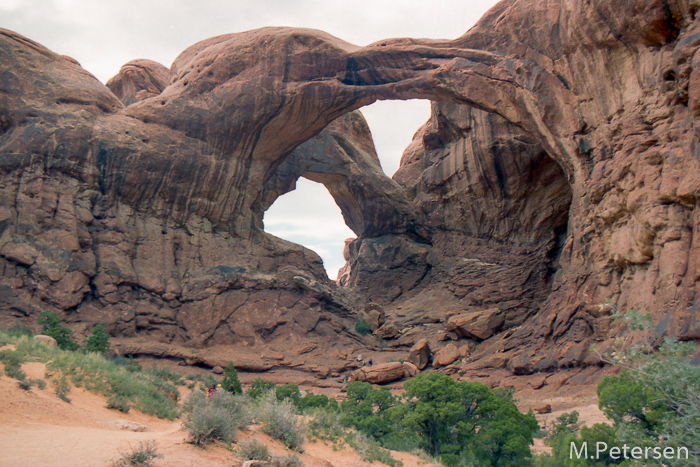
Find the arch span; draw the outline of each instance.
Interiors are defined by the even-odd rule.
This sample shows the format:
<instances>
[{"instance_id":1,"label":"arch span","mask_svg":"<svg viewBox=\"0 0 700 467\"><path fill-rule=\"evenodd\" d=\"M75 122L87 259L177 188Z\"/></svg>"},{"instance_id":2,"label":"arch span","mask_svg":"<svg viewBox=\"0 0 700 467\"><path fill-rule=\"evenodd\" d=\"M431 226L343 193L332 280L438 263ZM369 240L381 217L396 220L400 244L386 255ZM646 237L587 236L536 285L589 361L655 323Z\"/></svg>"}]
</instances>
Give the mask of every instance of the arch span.
<instances>
[{"instance_id":1,"label":"arch span","mask_svg":"<svg viewBox=\"0 0 700 467\"><path fill-rule=\"evenodd\" d=\"M209 215L214 222L228 224L231 230L240 234L248 229L251 223L260 227L259 204L266 183L286 157L298 146L320 132L338 117L380 99L410 99L419 98L465 104L497 114L532 135L552 158L560 164L571 180L581 170L572 136L575 132L573 97L562 81L534 63L489 52L462 48L454 41L393 40L359 48L320 31L283 28L265 28L260 30L222 36L198 43L183 52L173 64L174 80L158 97L133 104L123 111L124 115L185 134L200 145L204 144L214 159L225 165L226 172L209 173L202 184L216 183L220 192L226 194L226 210L211 208Z\"/></svg>"}]
</instances>

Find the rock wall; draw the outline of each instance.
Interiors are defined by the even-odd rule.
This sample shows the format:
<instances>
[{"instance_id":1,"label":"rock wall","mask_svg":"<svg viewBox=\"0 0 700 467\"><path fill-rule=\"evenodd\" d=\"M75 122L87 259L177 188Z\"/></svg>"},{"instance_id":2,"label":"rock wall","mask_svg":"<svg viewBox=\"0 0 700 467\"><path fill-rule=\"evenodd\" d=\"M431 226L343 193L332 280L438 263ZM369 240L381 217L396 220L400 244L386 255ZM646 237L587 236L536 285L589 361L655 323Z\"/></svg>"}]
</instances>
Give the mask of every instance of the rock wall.
<instances>
[{"instance_id":1,"label":"rock wall","mask_svg":"<svg viewBox=\"0 0 700 467\"><path fill-rule=\"evenodd\" d=\"M441 326L446 331L449 317L487 311L497 325L489 338L472 342L467 368L506 368L516 374L597 363L588 351L591 342L607 346L620 329L608 315L610 308L640 308L654 312L658 335L700 338L697 319L699 158L696 122L700 109L697 2L688 0L621 1L503 0L462 37L451 41L391 39L360 48L318 31L272 27L208 39L185 50L167 71L150 61L131 62L105 87L70 60L9 31L0 31L2 78L0 93L0 258L2 322L31 318L44 307L60 310L78 329L104 319L119 336L144 335L172 344L269 346L339 336L332 346L370 345L351 330L354 316L369 301L381 304L397 330L389 347L403 349ZM262 215L278 196L292 189L299 175L325 183L358 238L350 247L344 289L329 281L316 254L263 233ZM434 101L432 116L407 150L394 181L381 174L365 123L354 111L378 99L428 98Z\"/></svg>"}]
</instances>

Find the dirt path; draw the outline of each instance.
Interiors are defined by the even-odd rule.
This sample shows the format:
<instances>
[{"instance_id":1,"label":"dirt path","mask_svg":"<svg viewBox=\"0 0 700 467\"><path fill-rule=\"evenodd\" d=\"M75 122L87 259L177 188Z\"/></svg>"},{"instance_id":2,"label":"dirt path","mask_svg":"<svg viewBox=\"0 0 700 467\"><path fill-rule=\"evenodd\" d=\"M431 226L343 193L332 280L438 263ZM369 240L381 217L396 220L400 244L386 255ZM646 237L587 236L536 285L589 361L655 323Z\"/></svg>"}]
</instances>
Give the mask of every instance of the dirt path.
<instances>
[{"instance_id":1,"label":"dirt path","mask_svg":"<svg viewBox=\"0 0 700 467\"><path fill-rule=\"evenodd\" d=\"M68 394L71 404L60 400L50 385L41 390L35 386L28 391L20 389L16 380L1 375L0 380L0 467L107 467L141 442L154 440L162 457L153 462L157 467L215 467L241 465L234 453L220 446L211 446L201 449L187 443L187 433L181 429L181 420L167 421L132 410L127 414L107 409L105 398L78 388L72 388ZM346 448L337 451L324 444L306 442L304 453L298 455L307 467L368 467L352 449ZM287 455L285 448L255 427L239 433L239 442L253 437L268 445L272 455ZM44 378L44 365L39 363L27 363L22 366L29 378ZM416 467L425 463L417 457L399 454L406 467Z\"/></svg>"}]
</instances>

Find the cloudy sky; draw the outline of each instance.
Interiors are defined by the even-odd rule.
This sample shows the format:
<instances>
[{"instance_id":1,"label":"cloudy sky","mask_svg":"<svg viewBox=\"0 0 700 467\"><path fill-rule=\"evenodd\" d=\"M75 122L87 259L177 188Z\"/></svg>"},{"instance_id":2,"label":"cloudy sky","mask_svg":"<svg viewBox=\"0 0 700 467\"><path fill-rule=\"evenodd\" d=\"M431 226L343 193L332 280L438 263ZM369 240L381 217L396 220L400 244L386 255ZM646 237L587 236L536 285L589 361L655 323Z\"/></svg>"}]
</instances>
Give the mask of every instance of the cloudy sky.
<instances>
[{"instance_id":1,"label":"cloudy sky","mask_svg":"<svg viewBox=\"0 0 700 467\"><path fill-rule=\"evenodd\" d=\"M0 26L20 33L59 53L71 56L104 83L118 71L121 65L135 58L148 58L169 66L179 53L193 43L216 35L247 30L265 26L291 26L321 29L356 45L364 45L390 37L412 37L450 39L462 35L497 1L489 0L207 0L0 0ZM265 215L266 231L309 247L321 255L331 278L335 278L338 268L343 265L342 252L344 239L355 235L344 225L339 209L322 185L300 179L295 191L280 198ZM389 176L396 171L402 153L414 133L429 116L429 103L425 101L378 102L362 109L369 123L384 170Z\"/></svg>"}]
</instances>

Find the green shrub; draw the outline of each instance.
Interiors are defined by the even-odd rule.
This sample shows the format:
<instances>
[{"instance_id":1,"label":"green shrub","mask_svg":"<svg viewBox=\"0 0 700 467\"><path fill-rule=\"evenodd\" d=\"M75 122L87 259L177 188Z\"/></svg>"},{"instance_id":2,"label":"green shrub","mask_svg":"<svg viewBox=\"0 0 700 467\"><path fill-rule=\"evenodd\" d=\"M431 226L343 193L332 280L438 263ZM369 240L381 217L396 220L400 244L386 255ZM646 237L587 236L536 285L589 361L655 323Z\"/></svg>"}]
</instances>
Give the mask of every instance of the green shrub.
<instances>
[{"instance_id":1,"label":"green shrub","mask_svg":"<svg viewBox=\"0 0 700 467\"><path fill-rule=\"evenodd\" d=\"M224 370L224 376L221 384L223 389L234 394L242 394L242 388L238 377L238 373L235 367L231 361Z\"/></svg>"},{"instance_id":2,"label":"green shrub","mask_svg":"<svg viewBox=\"0 0 700 467\"><path fill-rule=\"evenodd\" d=\"M278 400L288 399L298 408L301 396L298 386L295 384L289 383L275 387L275 393Z\"/></svg>"},{"instance_id":3,"label":"green shrub","mask_svg":"<svg viewBox=\"0 0 700 467\"><path fill-rule=\"evenodd\" d=\"M402 467L403 463L393 458L390 452L380 447L378 443L363 433L355 432L348 435L346 439L349 445L354 448L364 462L372 463L376 461L392 467Z\"/></svg>"},{"instance_id":4,"label":"green shrub","mask_svg":"<svg viewBox=\"0 0 700 467\"><path fill-rule=\"evenodd\" d=\"M16 338L27 337L32 338L35 334L33 330L27 326L23 325L17 325L8 329L6 332L9 337Z\"/></svg>"},{"instance_id":5,"label":"green shrub","mask_svg":"<svg viewBox=\"0 0 700 467\"><path fill-rule=\"evenodd\" d=\"M336 444L341 443L346 433L345 429L340 422L340 416L338 412L316 408L311 413L311 417L308 423L308 432L310 438L314 438Z\"/></svg>"},{"instance_id":6,"label":"green shrub","mask_svg":"<svg viewBox=\"0 0 700 467\"><path fill-rule=\"evenodd\" d=\"M33 384L33 381L29 380L21 380L19 383L19 387L24 390L30 390Z\"/></svg>"},{"instance_id":7,"label":"green shrub","mask_svg":"<svg viewBox=\"0 0 700 467\"><path fill-rule=\"evenodd\" d=\"M142 442L136 447L130 447L130 452L122 453L122 457L117 461L112 463L112 467L148 467L152 465L152 462L155 458L162 457L157 451L157 445L155 441L151 440L151 441Z\"/></svg>"},{"instance_id":8,"label":"green shrub","mask_svg":"<svg viewBox=\"0 0 700 467\"><path fill-rule=\"evenodd\" d=\"M164 368L158 367L151 367L147 372L155 377L155 379L164 381L168 381L173 384L178 385L185 385L185 379L179 374L170 370Z\"/></svg>"},{"instance_id":9,"label":"green shrub","mask_svg":"<svg viewBox=\"0 0 700 467\"><path fill-rule=\"evenodd\" d=\"M688 358L695 349L692 343L682 343L668 339L656 352L642 348L627 355L630 366L618 375L604 377L598 386L599 406L613 422L619 442L639 446L658 446L662 439L664 447L678 448L683 447L689 450L689 460L677 459L668 465L679 466L697 465L696 461L700 456L700 437L697 430L700 425L700 366L692 364Z\"/></svg>"},{"instance_id":10,"label":"green shrub","mask_svg":"<svg viewBox=\"0 0 700 467\"><path fill-rule=\"evenodd\" d=\"M358 318L356 322L355 323L355 329L358 334L363 335L363 336L368 334L371 333L371 326L367 321L362 318Z\"/></svg>"},{"instance_id":11,"label":"green shrub","mask_svg":"<svg viewBox=\"0 0 700 467\"><path fill-rule=\"evenodd\" d=\"M110 409L117 410L123 413L127 413L130 411L131 405L127 398L122 396L113 395L108 398L106 408Z\"/></svg>"},{"instance_id":12,"label":"green shrub","mask_svg":"<svg viewBox=\"0 0 700 467\"><path fill-rule=\"evenodd\" d=\"M279 440L288 448L294 450L301 451L304 440L304 434L306 429L297 416L297 412L293 404L287 398L281 401L277 399L274 391L269 391L262 396L259 401L255 411L256 419L262 424L263 430L273 438Z\"/></svg>"},{"instance_id":13,"label":"green shrub","mask_svg":"<svg viewBox=\"0 0 700 467\"><path fill-rule=\"evenodd\" d=\"M55 392L59 398L68 403L72 402L67 396L71 389L71 385L65 377L66 376L61 376L60 378L56 379L52 382L53 386L54 386Z\"/></svg>"},{"instance_id":14,"label":"green shrub","mask_svg":"<svg viewBox=\"0 0 700 467\"><path fill-rule=\"evenodd\" d=\"M128 357L120 356L115 357L111 360L114 364L125 368L128 372L134 373L143 371L142 367L139 363L134 360L133 356L126 356Z\"/></svg>"},{"instance_id":15,"label":"green shrub","mask_svg":"<svg viewBox=\"0 0 700 467\"><path fill-rule=\"evenodd\" d=\"M60 318L54 313L50 311L42 311L37 321L42 327L42 333L55 339L59 348L65 350L76 350L80 347L71 339L72 331L61 323Z\"/></svg>"},{"instance_id":16,"label":"green shrub","mask_svg":"<svg viewBox=\"0 0 700 467\"><path fill-rule=\"evenodd\" d=\"M32 379L32 383L37 385L37 386L40 390L44 390L46 387L46 381L43 379L40 378L36 379Z\"/></svg>"},{"instance_id":17,"label":"green shrub","mask_svg":"<svg viewBox=\"0 0 700 467\"><path fill-rule=\"evenodd\" d=\"M271 390L275 390L276 384L272 382L264 380L261 378L256 378L251 384L250 389L245 393L251 398L256 400Z\"/></svg>"},{"instance_id":18,"label":"green shrub","mask_svg":"<svg viewBox=\"0 0 700 467\"><path fill-rule=\"evenodd\" d=\"M59 374L68 377L77 385L84 386L87 390L109 396L121 396L131 401L133 407L145 413L172 420L178 416L175 404L177 399L177 387L168 382L148 372L132 372L110 360L105 359L101 354L76 352L59 352L47 365L47 375Z\"/></svg>"},{"instance_id":19,"label":"green shrub","mask_svg":"<svg viewBox=\"0 0 700 467\"><path fill-rule=\"evenodd\" d=\"M193 391L183 405L184 420L183 425L190 434L190 443L200 447L216 440L220 440L226 443L230 443L235 440L236 432L247 425L248 419L243 398L224 391L218 391L209 397L200 391Z\"/></svg>"},{"instance_id":20,"label":"green shrub","mask_svg":"<svg viewBox=\"0 0 700 467\"><path fill-rule=\"evenodd\" d=\"M7 376L22 381L26 378L26 374L21 370L21 365L24 361L22 353L15 350L11 350L7 349L7 350L0 351L0 360L4 365L4 371Z\"/></svg>"},{"instance_id":21,"label":"green shrub","mask_svg":"<svg viewBox=\"0 0 700 467\"><path fill-rule=\"evenodd\" d=\"M304 464L298 456L294 454L290 454L282 457L277 456L273 457L270 463L271 467L304 467Z\"/></svg>"},{"instance_id":22,"label":"green shrub","mask_svg":"<svg viewBox=\"0 0 700 467\"><path fill-rule=\"evenodd\" d=\"M300 410L304 411L308 409L321 408L326 409L332 411L339 411L340 407L337 401L334 399L322 394L314 394L308 393L298 402L297 406Z\"/></svg>"},{"instance_id":23,"label":"green shrub","mask_svg":"<svg viewBox=\"0 0 700 467\"><path fill-rule=\"evenodd\" d=\"M102 354L106 354L110 348L109 335L107 332L103 323L98 323L93 329L90 336L84 341L84 350L88 352L96 352Z\"/></svg>"},{"instance_id":24,"label":"green shrub","mask_svg":"<svg viewBox=\"0 0 700 467\"><path fill-rule=\"evenodd\" d=\"M20 366L9 365L5 365L5 370L4 368L5 373L8 377L16 379L22 381L26 379L26 374L22 370Z\"/></svg>"},{"instance_id":25,"label":"green shrub","mask_svg":"<svg viewBox=\"0 0 700 467\"><path fill-rule=\"evenodd\" d=\"M240 444L238 451L239 456L244 460L250 460L269 461L271 457L267 446L255 439L252 438Z\"/></svg>"}]
</instances>

